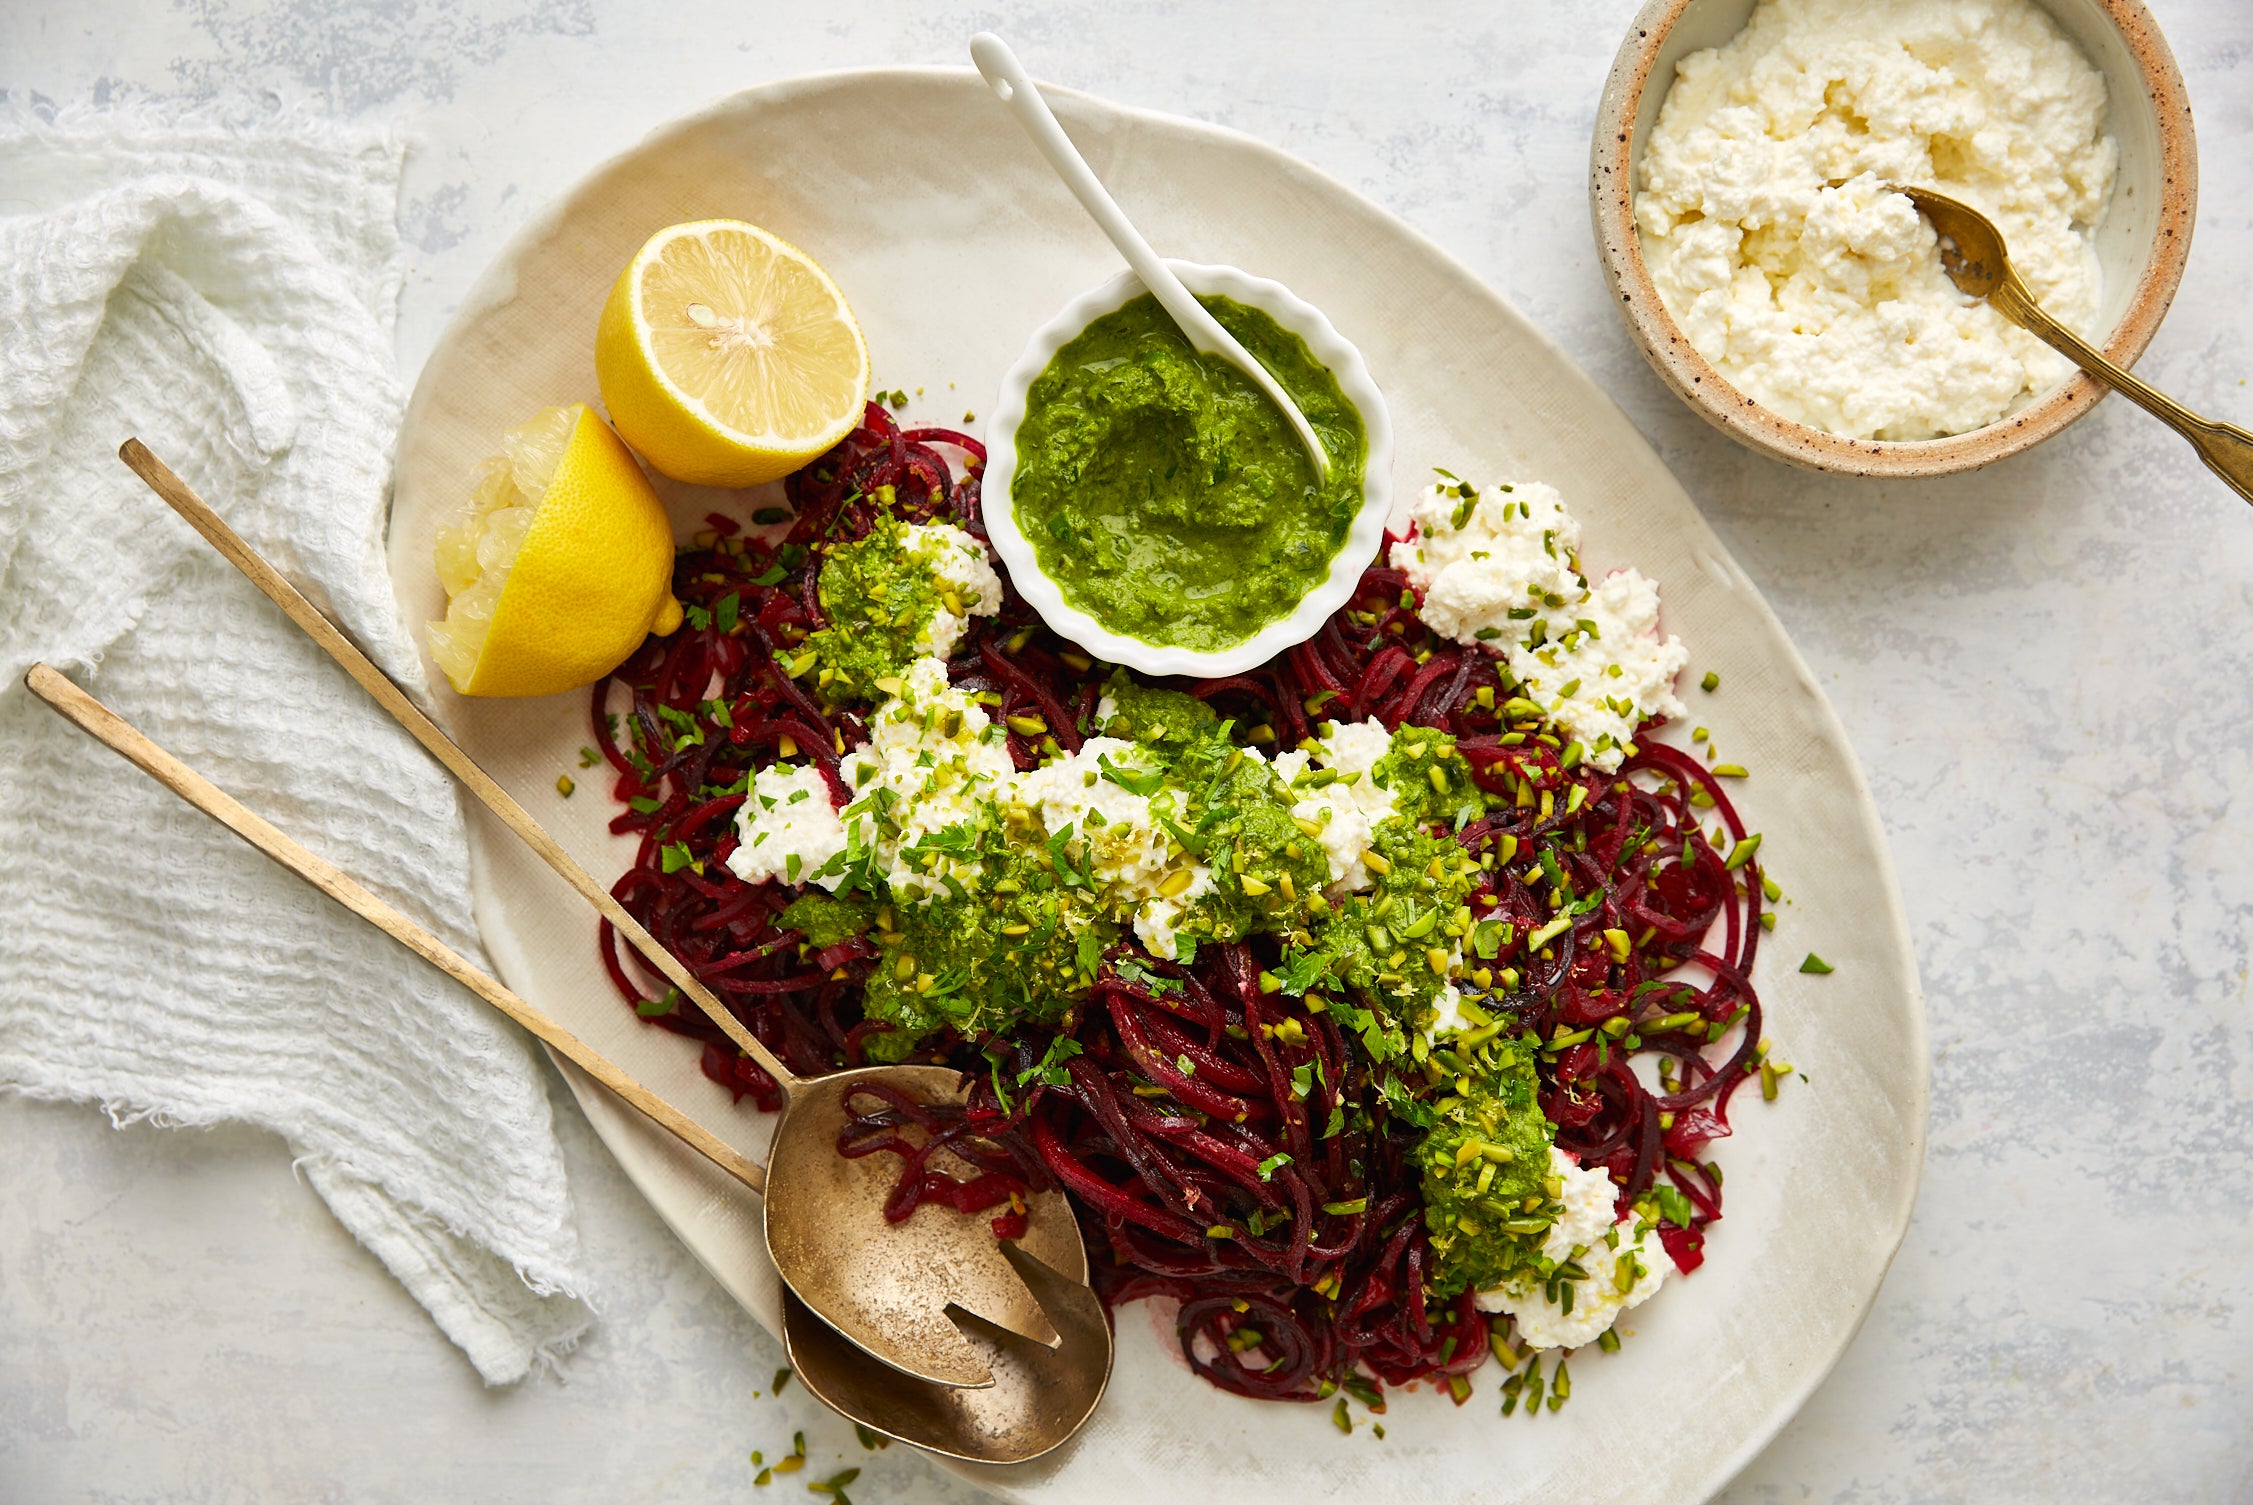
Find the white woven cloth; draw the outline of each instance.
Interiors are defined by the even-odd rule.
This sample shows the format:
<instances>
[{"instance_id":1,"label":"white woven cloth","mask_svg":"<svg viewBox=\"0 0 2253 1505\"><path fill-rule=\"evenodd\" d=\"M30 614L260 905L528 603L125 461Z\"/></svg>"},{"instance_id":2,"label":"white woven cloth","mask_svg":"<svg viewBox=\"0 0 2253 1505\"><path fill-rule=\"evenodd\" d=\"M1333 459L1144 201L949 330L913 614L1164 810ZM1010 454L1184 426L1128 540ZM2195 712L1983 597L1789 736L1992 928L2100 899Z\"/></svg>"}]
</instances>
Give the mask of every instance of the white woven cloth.
<instances>
[{"instance_id":1,"label":"white woven cloth","mask_svg":"<svg viewBox=\"0 0 2253 1505\"><path fill-rule=\"evenodd\" d=\"M470 996L156 786L44 708L19 683L33 660L53 662L181 757L472 957L480 956L470 914L462 817L451 782L349 679L137 481L114 456L123 438L139 435L399 679L421 692L419 662L397 614L380 551L400 395L391 334L403 263L396 227L402 149L379 134L311 119L206 109L189 116L130 111L0 121L0 913L0 1086L104 1106L113 1118L188 1126L238 1120L274 1130L343 1225L378 1255L491 1383L510 1382L569 1345L590 1321L574 1223L542 1076L527 1041Z\"/></svg>"}]
</instances>

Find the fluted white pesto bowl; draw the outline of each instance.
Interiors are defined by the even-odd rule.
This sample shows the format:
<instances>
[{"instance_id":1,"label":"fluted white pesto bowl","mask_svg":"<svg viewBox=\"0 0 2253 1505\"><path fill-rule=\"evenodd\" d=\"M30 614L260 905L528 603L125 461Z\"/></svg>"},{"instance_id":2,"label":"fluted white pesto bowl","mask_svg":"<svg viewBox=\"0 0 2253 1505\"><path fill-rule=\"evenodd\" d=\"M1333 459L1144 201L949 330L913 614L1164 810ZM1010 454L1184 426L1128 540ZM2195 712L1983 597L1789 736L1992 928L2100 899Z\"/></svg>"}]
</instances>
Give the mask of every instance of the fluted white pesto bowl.
<instances>
[{"instance_id":1,"label":"fluted white pesto bowl","mask_svg":"<svg viewBox=\"0 0 2253 1505\"><path fill-rule=\"evenodd\" d=\"M1391 509L1392 436L1387 408L1358 350L1315 308L1278 283L1232 267L1169 260L1168 264L1190 291L1201 296L1224 296L1265 313L1298 337L1330 372L1361 418L1366 438L1361 504L1327 575L1294 609L1232 648L1208 651L1152 643L1113 632L1068 602L1059 586L1041 568L1014 515L1012 488L1017 465L1016 442L1030 387L1062 348L1094 322L1147 290L1131 269L1075 299L1033 334L1023 354L1005 375L986 436L988 459L980 489L987 532L1018 591L1050 627L1098 658L1149 674L1216 678L1249 670L1313 635L1348 598L1380 546Z\"/></svg>"}]
</instances>

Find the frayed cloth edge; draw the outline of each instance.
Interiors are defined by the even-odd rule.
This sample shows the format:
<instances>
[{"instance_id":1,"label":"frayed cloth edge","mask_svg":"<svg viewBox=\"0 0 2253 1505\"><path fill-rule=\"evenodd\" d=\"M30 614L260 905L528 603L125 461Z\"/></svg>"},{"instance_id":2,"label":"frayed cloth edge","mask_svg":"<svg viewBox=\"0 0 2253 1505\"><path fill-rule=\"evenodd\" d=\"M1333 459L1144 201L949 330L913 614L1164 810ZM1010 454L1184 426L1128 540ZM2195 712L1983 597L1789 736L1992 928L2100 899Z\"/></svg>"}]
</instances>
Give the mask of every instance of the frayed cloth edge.
<instances>
[{"instance_id":1,"label":"frayed cloth edge","mask_svg":"<svg viewBox=\"0 0 2253 1505\"><path fill-rule=\"evenodd\" d=\"M290 1153L291 1176L317 1195L319 1191L303 1173L307 1166L323 1169L390 1201L406 1222L488 1249L497 1260L505 1261L536 1298L576 1303L584 1315L569 1331L530 1346L526 1371L559 1378L562 1360L571 1354L599 1318L600 1311L591 1294L567 1272L549 1269L541 1263L516 1259L490 1247L464 1227L418 1204L391 1199L377 1181L362 1174L343 1158L322 1151L300 1151L274 1130L229 1115L184 1113L123 1098L84 1094L61 1083L0 1078L0 1091L36 1102L97 1108L117 1130L139 1127L208 1131L227 1124L238 1124L272 1136Z\"/></svg>"}]
</instances>

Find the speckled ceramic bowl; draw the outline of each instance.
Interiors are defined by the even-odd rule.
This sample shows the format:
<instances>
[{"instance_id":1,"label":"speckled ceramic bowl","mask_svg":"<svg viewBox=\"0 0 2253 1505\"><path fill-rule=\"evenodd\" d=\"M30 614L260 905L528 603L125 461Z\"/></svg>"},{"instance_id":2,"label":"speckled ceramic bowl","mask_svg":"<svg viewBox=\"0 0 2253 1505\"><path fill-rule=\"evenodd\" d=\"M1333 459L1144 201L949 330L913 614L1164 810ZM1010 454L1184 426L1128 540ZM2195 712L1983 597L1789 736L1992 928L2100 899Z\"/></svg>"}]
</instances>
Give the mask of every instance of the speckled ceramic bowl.
<instances>
[{"instance_id":1,"label":"speckled ceramic bowl","mask_svg":"<svg viewBox=\"0 0 2253 1505\"><path fill-rule=\"evenodd\" d=\"M1598 251L1617 309L1654 369L1701 415L1741 443L1805 468L1884 477L1933 476L1977 468L2019 452L2060 431L2094 406L2107 389L2078 372L1985 427L1930 441L1849 439L1787 419L1743 395L1700 355L1666 310L1647 269L1632 209L1641 149L1655 123L1681 57L1726 43L1743 28L1756 0L1648 0L1631 26L1611 70L1598 111L1591 161L1592 210ZM2099 318L2104 353L2130 367L2148 344L2172 301L2187 257L2195 215L2196 159L2189 103L2180 74L2160 30L2140 0L2037 0L2105 77L2109 98L2107 126L2119 144L2119 164L2113 198L2095 242L2104 282Z\"/></svg>"},{"instance_id":2,"label":"speckled ceramic bowl","mask_svg":"<svg viewBox=\"0 0 2253 1505\"><path fill-rule=\"evenodd\" d=\"M1326 316L1279 283L1230 267L1169 260L1168 264L1193 294L1226 297L1266 313L1305 342L1315 358L1327 367L1362 419L1366 441L1362 504L1324 580L1307 593L1293 610L1233 647L1208 651L1153 643L1113 632L1067 601L1058 585L1040 570L1031 545L1017 525L1010 496L1016 468L1016 432L1025 415L1028 390L1061 348L1094 321L1145 292L1143 281L1130 269L1074 300L1038 330L1004 378L987 435L989 462L980 486L987 530L1017 589L1054 630L1104 660L1152 674L1215 678L1244 672L1311 636L1346 600L1379 547L1391 508L1392 435L1387 407L1359 351L1339 334Z\"/></svg>"}]
</instances>

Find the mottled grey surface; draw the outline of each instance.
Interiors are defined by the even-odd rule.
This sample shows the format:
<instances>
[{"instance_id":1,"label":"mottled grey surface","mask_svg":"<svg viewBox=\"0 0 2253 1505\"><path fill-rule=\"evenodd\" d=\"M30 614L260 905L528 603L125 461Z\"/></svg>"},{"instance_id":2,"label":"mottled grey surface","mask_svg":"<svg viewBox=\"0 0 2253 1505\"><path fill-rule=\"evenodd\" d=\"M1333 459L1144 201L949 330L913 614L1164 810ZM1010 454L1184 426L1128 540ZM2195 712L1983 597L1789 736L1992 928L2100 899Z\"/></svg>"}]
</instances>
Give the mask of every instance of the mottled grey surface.
<instances>
[{"instance_id":1,"label":"mottled grey surface","mask_svg":"<svg viewBox=\"0 0 2253 1505\"><path fill-rule=\"evenodd\" d=\"M469 283L511 231L594 161L707 98L806 69L958 59L970 30L1003 29L1044 77L1249 130L1311 160L1440 240L1550 331L1622 401L1759 580L1830 692L1868 769L1895 847L1929 1002L1935 1063L1931 1152L1918 1216L1870 1323L1833 1378L1725 1497L1751 1501L2253 1500L2253 1033L2245 1014L2253 852L2253 518L2160 429L2114 401L2051 446L1980 475L1929 484L1876 484L1803 476L1737 450L1680 407L1642 366L1608 307L1593 263L1582 177L1596 94L1631 0L1459 0L1410 6L961 3L833 7L599 1L19 0L0 9L0 89L30 105L251 92L396 122L417 141L402 222L417 254L401 314L401 362L412 371ZM566 1103L560 1114L606 1320L560 1377L493 1394L289 1172L278 1144L248 1132L113 1131L92 1111L0 1101L0 1501L738 1500L754 1495L747 1455L805 1427L817 1470L861 1461L861 1501L968 1501L969 1490L899 1449L871 1458L797 1390L766 1396L779 1350L723 1297L640 1203ZM2252 254L2253 12L2237 0L2153 0L2188 77L2203 149L2203 208L2185 287L2141 371L2194 404L2253 421L2253 318L2238 282Z\"/></svg>"}]
</instances>

